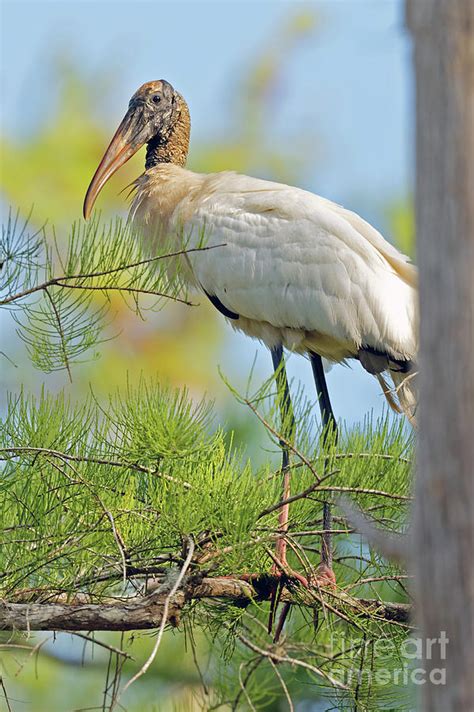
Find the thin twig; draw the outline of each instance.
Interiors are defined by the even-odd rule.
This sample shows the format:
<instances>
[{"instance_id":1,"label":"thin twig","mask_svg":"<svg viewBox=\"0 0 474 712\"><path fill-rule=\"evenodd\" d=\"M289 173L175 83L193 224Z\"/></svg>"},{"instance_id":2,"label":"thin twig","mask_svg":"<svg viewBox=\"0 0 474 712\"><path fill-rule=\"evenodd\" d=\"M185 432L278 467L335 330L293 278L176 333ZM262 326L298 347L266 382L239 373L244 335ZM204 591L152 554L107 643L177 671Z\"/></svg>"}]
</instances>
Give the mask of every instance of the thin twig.
<instances>
[{"instance_id":1,"label":"thin twig","mask_svg":"<svg viewBox=\"0 0 474 712\"><path fill-rule=\"evenodd\" d=\"M166 298L179 303L189 306L198 306L190 301L179 297L152 290L121 286L84 285L64 284L60 281L57 286L64 288L106 292L116 291L129 293L130 294L140 294L149 295L161 298Z\"/></svg>"},{"instance_id":2,"label":"thin twig","mask_svg":"<svg viewBox=\"0 0 474 712\"><path fill-rule=\"evenodd\" d=\"M186 489L192 489L192 485L186 481L182 481L170 475L158 471L151 468L140 465L136 463L110 460L105 458L72 455L58 451L53 449L37 447L22 446L20 447L14 447L0 448L0 460L12 459L3 457L2 453L30 453L50 455L68 461L80 462L127 468L137 471L153 475L182 486Z\"/></svg>"},{"instance_id":3,"label":"thin twig","mask_svg":"<svg viewBox=\"0 0 474 712\"><path fill-rule=\"evenodd\" d=\"M61 283L67 280L92 279L99 277L106 276L123 271L148 264L162 259L174 257L185 254L209 250L218 247L225 246L225 242L221 244L205 247L185 249L166 254L144 259L139 261L107 270L89 273L81 273L74 275L65 275L58 277L54 277L40 284L12 295L0 300L0 306L8 304L40 291L44 291L53 286L58 286L62 287L69 286Z\"/></svg>"},{"instance_id":4,"label":"thin twig","mask_svg":"<svg viewBox=\"0 0 474 712\"><path fill-rule=\"evenodd\" d=\"M260 512L256 518L257 521L267 515L281 508L286 505L298 500L302 499L306 497L314 491L320 489L320 482L316 481L310 486L305 490L280 501L266 508ZM328 474L334 474L338 471L335 471ZM332 489L330 488L323 488L326 489Z\"/></svg>"},{"instance_id":5,"label":"thin twig","mask_svg":"<svg viewBox=\"0 0 474 712\"><path fill-rule=\"evenodd\" d=\"M203 691L206 696L209 696L209 689L204 677L204 675L199 664L194 635L193 627L185 622L185 631L187 631L191 647L193 657L193 661L198 674Z\"/></svg>"},{"instance_id":6,"label":"thin twig","mask_svg":"<svg viewBox=\"0 0 474 712\"><path fill-rule=\"evenodd\" d=\"M71 462L64 463L72 470L78 479L76 482L85 486L96 500L99 504L111 524L113 536L121 555L122 562L123 582L126 586L127 576L127 553L125 544L121 535L116 526L114 518L112 514L107 508L98 493L93 489L89 483L82 478L80 474ZM47 460L51 465L70 481L75 482L64 471L53 462Z\"/></svg>"},{"instance_id":7,"label":"thin twig","mask_svg":"<svg viewBox=\"0 0 474 712\"><path fill-rule=\"evenodd\" d=\"M377 459L385 461L395 461L411 465L412 461L410 458L399 455L393 455L385 453L357 452L346 452L342 453L332 453L330 458L335 460L356 459ZM306 465L302 462L289 464L289 470L298 469ZM273 472L268 476L268 479L273 479L277 477L281 474L281 469ZM312 462L316 463L316 462L327 459L327 455L317 455Z\"/></svg>"},{"instance_id":8,"label":"thin twig","mask_svg":"<svg viewBox=\"0 0 474 712\"><path fill-rule=\"evenodd\" d=\"M330 491L346 493L365 494L369 494L408 502L412 500L412 497L403 495L399 495L376 489L340 486L324 486L316 488L319 491Z\"/></svg>"},{"instance_id":9,"label":"thin twig","mask_svg":"<svg viewBox=\"0 0 474 712\"><path fill-rule=\"evenodd\" d=\"M190 536L188 539L188 553L178 576L175 582L167 596L164 602L162 618L155 644L150 655L139 671L127 682L122 691L122 696L130 686L137 680L146 673L156 656L159 648L167 621L170 602L172 598L178 590L191 563L195 547L194 540Z\"/></svg>"},{"instance_id":10,"label":"thin twig","mask_svg":"<svg viewBox=\"0 0 474 712\"><path fill-rule=\"evenodd\" d=\"M2 688L8 712L12 712L12 709L10 705L9 700L5 686L2 675L1 677L0 675L0 684Z\"/></svg>"},{"instance_id":11,"label":"thin twig","mask_svg":"<svg viewBox=\"0 0 474 712\"><path fill-rule=\"evenodd\" d=\"M336 688L345 690L349 689L348 686L338 680L328 673L319 668L304 661L284 655L279 654L273 650L269 649L262 649L239 632L236 637L248 648L264 657L280 663L288 663L305 669L325 679L329 682Z\"/></svg>"},{"instance_id":12,"label":"thin twig","mask_svg":"<svg viewBox=\"0 0 474 712\"><path fill-rule=\"evenodd\" d=\"M283 678L273 660L270 657L269 661L280 683L286 698L288 702L290 712L294 712L294 708L293 703L290 696L288 688Z\"/></svg>"},{"instance_id":13,"label":"thin twig","mask_svg":"<svg viewBox=\"0 0 474 712\"><path fill-rule=\"evenodd\" d=\"M321 482L321 478L317 473L310 461L302 454L300 450L293 445L289 440L283 437L281 433L278 433L258 411L252 403L247 399L243 399L243 401L252 411L268 431L278 439L282 444L293 452L301 461L305 465L306 465L315 478L318 484Z\"/></svg>"},{"instance_id":14,"label":"thin twig","mask_svg":"<svg viewBox=\"0 0 474 712\"><path fill-rule=\"evenodd\" d=\"M243 689L241 684L241 687L236 697L233 701L232 706L232 712L236 712L240 699L251 676L256 669L262 662L264 658L260 656L256 658L246 662L250 666L246 676L243 682Z\"/></svg>"},{"instance_id":15,"label":"thin twig","mask_svg":"<svg viewBox=\"0 0 474 712\"><path fill-rule=\"evenodd\" d=\"M59 312L55 303L50 293L47 288L44 288L44 291L50 303L54 313L57 323L58 331L60 338L61 350L63 354L64 362L69 378L69 379L72 384L72 375L70 367L69 360L66 347L66 342L61 319Z\"/></svg>"},{"instance_id":16,"label":"thin twig","mask_svg":"<svg viewBox=\"0 0 474 712\"><path fill-rule=\"evenodd\" d=\"M81 632L75 631L71 631L71 635L81 638L89 642L93 645L97 645L106 649L113 653L124 657L131 660L135 660L135 658L129 654L119 648L96 639Z\"/></svg>"},{"instance_id":17,"label":"thin twig","mask_svg":"<svg viewBox=\"0 0 474 712\"><path fill-rule=\"evenodd\" d=\"M357 682L354 694L355 709L358 709L359 705L359 696L363 670L365 658L366 648L366 633L364 632L363 638L361 646L361 651L359 669L357 677Z\"/></svg>"},{"instance_id":18,"label":"thin twig","mask_svg":"<svg viewBox=\"0 0 474 712\"><path fill-rule=\"evenodd\" d=\"M370 577L363 579L351 584L346 585L342 590L347 591L352 588L353 588L370 583L379 582L391 581L395 581L401 584L401 580L414 578L412 576L406 575L385 575L387 576Z\"/></svg>"},{"instance_id":19,"label":"thin twig","mask_svg":"<svg viewBox=\"0 0 474 712\"><path fill-rule=\"evenodd\" d=\"M96 495L97 500L101 506L106 516L109 520L111 524L113 536L117 545L119 549L122 561L122 571L123 575L122 578L124 587L126 586L127 580L127 560L128 556L125 544L121 535L116 526L114 518L111 512L106 508L104 503L98 495Z\"/></svg>"},{"instance_id":20,"label":"thin twig","mask_svg":"<svg viewBox=\"0 0 474 712\"><path fill-rule=\"evenodd\" d=\"M242 662L239 667L238 673L238 677L241 691L245 697L251 711L253 712L257 712L257 711L253 704L247 691L246 686L249 678L248 674L245 681L242 680L242 668L248 663Z\"/></svg>"},{"instance_id":21,"label":"thin twig","mask_svg":"<svg viewBox=\"0 0 474 712\"><path fill-rule=\"evenodd\" d=\"M349 521L359 533L367 539L371 545L383 555L392 560L403 564L408 558L409 547L411 538L409 534L402 535L387 531L382 530L374 526L373 521L369 520L358 506L347 498L341 497L338 503Z\"/></svg>"}]
</instances>

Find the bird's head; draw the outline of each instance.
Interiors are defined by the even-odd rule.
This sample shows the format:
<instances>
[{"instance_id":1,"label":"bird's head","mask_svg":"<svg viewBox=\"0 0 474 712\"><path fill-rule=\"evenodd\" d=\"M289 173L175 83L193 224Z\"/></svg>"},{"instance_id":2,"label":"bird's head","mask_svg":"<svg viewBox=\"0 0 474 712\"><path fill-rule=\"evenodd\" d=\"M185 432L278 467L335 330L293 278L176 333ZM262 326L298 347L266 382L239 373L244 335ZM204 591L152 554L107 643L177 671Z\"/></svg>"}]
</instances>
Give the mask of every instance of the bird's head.
<instances>
[{"instance_id":1,"label":"bird's head","mask_svg":"<svg viewBox=\"0 0 474 712\"><path fill-rule=\"evenodd\" d=\"M190 124L189 111L186 103L182 96L164 79L143 84L134 94L130 100L128 110L113 137L93 177L85 197L83 211L85 219L89 217L98 194L111 176L135 154L143 145L147 144L146 169L150 168L160 162L165 162L185 165L189 143Z\"/></svg>"}]
</instances>

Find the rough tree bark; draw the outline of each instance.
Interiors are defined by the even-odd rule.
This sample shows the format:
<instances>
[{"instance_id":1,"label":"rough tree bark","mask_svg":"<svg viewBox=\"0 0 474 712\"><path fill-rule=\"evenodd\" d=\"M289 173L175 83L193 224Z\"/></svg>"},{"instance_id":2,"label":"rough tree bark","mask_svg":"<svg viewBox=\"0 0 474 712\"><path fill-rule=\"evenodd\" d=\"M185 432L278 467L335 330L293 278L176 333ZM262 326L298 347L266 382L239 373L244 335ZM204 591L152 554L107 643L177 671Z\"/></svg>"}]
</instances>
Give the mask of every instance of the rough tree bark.
<instances>
[{"instance_id":1,"label":"rough tree bark","mask_svg":"<svg viewBox=\"0 0 474 712\"><path fill-rule=\"evenodd\" d=\"M421 320L420 343L420 397L418 467L413 518L414 537L413 564L416 581L418 623L423 639L438 639L443 630L449 640L446 660L442 659L442 645L431 645L432 656L424 661L425 669L446 668L446 685L425 684L422 688L422 708L431 712L472 712L474 708L474 571L473 561L474 529L474 86L474 0L407 0L407 20L414 39L417 119L416 123L417 163L416 201Z\"/></svg>"},{"instance_id":2,"label":"rough tree bark","mask_svg":"<svg viewBox=\"0 0 474 712\"><path fill-rule=\"evenodd\" d=\"M109 599L100 603L92 603L88 594L77 594L70 599L64 594L49 596L48 601L39 603L32 601L23 602L0 600L0 630L21 631L43 630L48 631L66 630L71 631L137 630L158 628L161 623L168 594L157 582L157 589L151 582L148 595L124 599ZM258 593L251 585L241 580L215 577L186 582L168 602L167 623L178 626L182 609L192 601L203 599L220 599L244 606L252 600L270 600L273 593L268 588ZM301 606L318 607L331 603L335 606L341 605L364 617L404 624L410 623L411 608L409 604L385 602L371 599L354 598L343 592L327 592L330 601L325 601L321 593L315 591L299 592L296 598L285 588L281 593L280 600Z\"/></svg>"}]
</instances>

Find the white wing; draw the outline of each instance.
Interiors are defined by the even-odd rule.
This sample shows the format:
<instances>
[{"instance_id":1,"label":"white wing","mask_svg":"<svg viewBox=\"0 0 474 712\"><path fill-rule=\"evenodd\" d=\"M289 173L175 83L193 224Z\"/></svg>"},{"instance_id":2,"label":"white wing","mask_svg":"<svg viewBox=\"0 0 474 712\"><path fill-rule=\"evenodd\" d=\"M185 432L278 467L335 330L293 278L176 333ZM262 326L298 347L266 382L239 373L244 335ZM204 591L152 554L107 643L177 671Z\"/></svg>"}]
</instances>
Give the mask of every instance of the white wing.
<instances>
[{"instance_id":1,"label":"white wing","mask_svg":"<svg viewBox=\"0 0 474 712\"><path fill-rule=\"evenodd\" d=\"M338 340L390 351L401 357L412 357L416 350L416 269L372 227L358 216L329 201L301 189L230 173L208 176L201 189L191 218L183 226L192 243L205 231L206 246L225 244L189 257L197 281L207 293L217 296L226 308L250 319L266 322L278 327L297 328L329 335ZM189 215L189 205L184 206L186 199L175 210L173 221L177 227L184 212Z\"/></svg>"}]
</instances>

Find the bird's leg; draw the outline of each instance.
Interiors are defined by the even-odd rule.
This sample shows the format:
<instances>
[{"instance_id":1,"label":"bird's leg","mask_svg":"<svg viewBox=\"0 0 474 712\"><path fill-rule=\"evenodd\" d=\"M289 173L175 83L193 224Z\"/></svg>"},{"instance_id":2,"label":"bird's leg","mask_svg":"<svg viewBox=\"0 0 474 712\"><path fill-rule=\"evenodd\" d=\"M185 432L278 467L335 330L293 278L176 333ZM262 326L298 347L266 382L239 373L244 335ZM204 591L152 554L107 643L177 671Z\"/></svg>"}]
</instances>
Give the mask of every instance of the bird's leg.
<instances>
[{"instance_id":1,"label":"bird's leg","mask_svg":"<svg viewBox=\"0 0 474 712\"><path fill-rule=\"evenodd\" d=\"M280 345L270 350L272 357L277 386L277 403L280 411L281 423L281 431L280 444L282 451L282 464L283 484L282 501L287 500L290 496L289 444L292 442L296 428L294 414L284 360L283 347ZM271 576L276 583L272 582L273 592L272 590L268 629L269 633L271 632L282 589L288 575L307 587L308 583L307 579L299 573L292 570L288 565L286 552L287 544L285 536L288 530L289 506L288 503L279 508L279 515L278 538L276 542L274 561L271 570ZM278 639L289 611L290 604L285 603L277 625L274 640ZM253 574L243 574L241 578L251 582L255 585L259 577Z\"/></svg>"},{"instance_id":2,"label":"bird's leg","mask_svg":"<svg viewBox=\"0 0 474 712\"><path fill-rule=\"evenodd\" d=\"M290 496L289 443L292 439L295 431L295 422L283 352L283 347L279 345L271 350L278 391L278 400L281 417L281 431L283 439L279 440L282 450L282 461L283 487L282 500L287 500ZM283 536L277 540L275 553L277 559L283 566L287 567L286 550L287 546L285 536L288 529L289 504L285 504L280 508L279 519L279 531ZM275 563L272 568L273 573L280 573Z\"/></svg>"},{"instance_id":3,"label":"bird's leg","mask_svg":"<svg viewBox=\"0 0 474 712\"><path fill-rule=\"evenodd\" d=\"M273 365L277 383L278 399L281 417L281 427L282 439L280 439L280 445L282 449L282 462L283 486L282 501L287 500L290 496L289 442L293 439L295 432L295 420L287 376L283 352L283 347L279 345L271 350ZM280 508L279 519L279 533L283 534L276 542L275 554L276 561L288 571L288 565L286 553L287 545L285 535L288 530L289 504L287 503ZM271 633L282 588L283 582L282 580L271 598L270 614L267 632ZM285 602L278 621L274 637L274 643L278 640L291 607ZM281 578L282 570L275 562L272 567L272 574ZM307 585L307 580L301 577L301 582Z\"/></svg>"},{"instance_id":4,"label":"bird's leg","mask_svg":"<svg viewBox=\"0 0 474 712\"><path fill-rule=\"evenodd\" d=\"M338 435L338 430L330 400L322 362L321 356L310 351L310 358L317 391L323 426L323 432L322 439L323 449L327 447L328 441L337 443ZM332 515L330 503L324 501L323 508L323 530L321 552L321 562L318 568L318 578L321 583L330 584L335 584L335 577L332 567L332 537L331 533L332 523ZM325 470L327 470L329 460L325 459Z\"/></svg>"}]
</instances>

